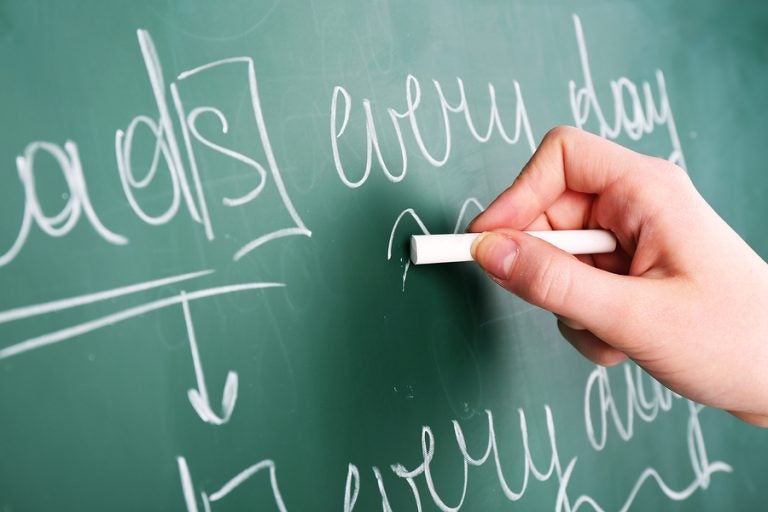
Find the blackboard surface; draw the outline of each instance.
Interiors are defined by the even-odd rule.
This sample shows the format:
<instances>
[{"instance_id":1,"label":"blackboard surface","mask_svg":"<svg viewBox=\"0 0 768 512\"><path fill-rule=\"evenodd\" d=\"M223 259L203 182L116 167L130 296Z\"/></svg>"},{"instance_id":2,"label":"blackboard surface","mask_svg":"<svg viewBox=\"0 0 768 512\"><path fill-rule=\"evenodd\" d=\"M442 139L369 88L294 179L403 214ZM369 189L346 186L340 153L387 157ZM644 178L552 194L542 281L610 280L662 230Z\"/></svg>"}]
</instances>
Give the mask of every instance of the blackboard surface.
<instances>
[{"instance_id":1,"label":"blackboard surface","mask_svg":"<svg viewBox=\"0 0 768 512\"><path fill-rule=\"evenodd\" d=\"M684 165L706 198L765 259L768 177L765 155L768 112L768 10L763 3L598 1L358 2L239 1L211 2L167 0L160 2L4 2L0 9L0 160L0 511L183 510L759 510L767 500L768 433L670 394L629 364L606 370L589 365L558 337L552 316L497 290L473 264L410 268L406 241L412 233L459 230L513 178L549 127L569 123Z\"/></svg>"}]
</instances>

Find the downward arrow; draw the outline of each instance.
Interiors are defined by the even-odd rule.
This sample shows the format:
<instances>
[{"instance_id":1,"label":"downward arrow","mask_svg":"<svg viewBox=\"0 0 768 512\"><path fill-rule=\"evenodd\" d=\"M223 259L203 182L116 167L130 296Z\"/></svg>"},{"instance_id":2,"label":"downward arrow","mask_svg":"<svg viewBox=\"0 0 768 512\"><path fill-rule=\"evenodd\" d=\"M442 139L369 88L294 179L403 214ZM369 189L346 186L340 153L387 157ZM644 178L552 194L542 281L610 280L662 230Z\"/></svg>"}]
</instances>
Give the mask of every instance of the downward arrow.
<instances>
[{"instance_id":1,"label":"downward arrow","mask_svg":"<svg viewBox=\"0 0 768 512\"><path fill-rule=\"evenodd\" d=\"M197 345L189 307L185 292L181 291L182 303L188 337L197 383L197 389L189 389L187 393L189 401L201 419L209 424L220 425L228 422L234 409L237 398L238 382L238 374L232 370L228 372L224 387L221 406L222 412L221 416L214 413L211 407Z\"/></svg>"}]
</instances>

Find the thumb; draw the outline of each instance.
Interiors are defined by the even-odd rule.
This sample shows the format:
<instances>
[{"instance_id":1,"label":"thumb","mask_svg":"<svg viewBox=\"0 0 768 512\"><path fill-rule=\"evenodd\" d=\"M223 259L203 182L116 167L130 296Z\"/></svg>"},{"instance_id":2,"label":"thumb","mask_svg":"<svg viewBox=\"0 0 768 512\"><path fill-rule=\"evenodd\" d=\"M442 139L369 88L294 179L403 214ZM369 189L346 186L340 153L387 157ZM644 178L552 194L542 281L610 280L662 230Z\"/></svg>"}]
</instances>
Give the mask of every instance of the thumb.
<instances>
[{"instance_id":1,"label":"thumb","mask_svg":"<svg viewBox=\"0 0 768 512\"><path fill-rule=\"evenodd\" d=\"M632 278L615 274L595 268L546 242L520 231L503 230L483 233L476 240L472 247L472 256L489 275L500 285L528 302L576 322L606 340L613 338L626 324L627 300L633 300L636 304L639 284Z\"/></svg>"}]
</instances>

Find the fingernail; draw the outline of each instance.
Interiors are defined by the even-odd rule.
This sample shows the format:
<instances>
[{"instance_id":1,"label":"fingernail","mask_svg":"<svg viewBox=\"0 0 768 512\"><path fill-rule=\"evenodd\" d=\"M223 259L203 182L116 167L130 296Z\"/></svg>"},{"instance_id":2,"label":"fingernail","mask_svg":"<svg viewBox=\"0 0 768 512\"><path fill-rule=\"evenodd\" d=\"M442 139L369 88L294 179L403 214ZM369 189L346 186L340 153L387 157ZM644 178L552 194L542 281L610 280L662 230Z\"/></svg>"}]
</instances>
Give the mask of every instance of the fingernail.
<instances>
[{"instance_id":1,"label":"fingernail","mask_svg":"<svg viewBox=\"0 0 768 512\"><path fill-rule=\"evenodd\" d=\"M509 279L514 261L519 251L519 247L517 243L511 239L501 235L493 233L482 233L473 243L471 247L471 253L474 259L488 272L498 279L505 280Z\"/></svg>"}]
</instances>

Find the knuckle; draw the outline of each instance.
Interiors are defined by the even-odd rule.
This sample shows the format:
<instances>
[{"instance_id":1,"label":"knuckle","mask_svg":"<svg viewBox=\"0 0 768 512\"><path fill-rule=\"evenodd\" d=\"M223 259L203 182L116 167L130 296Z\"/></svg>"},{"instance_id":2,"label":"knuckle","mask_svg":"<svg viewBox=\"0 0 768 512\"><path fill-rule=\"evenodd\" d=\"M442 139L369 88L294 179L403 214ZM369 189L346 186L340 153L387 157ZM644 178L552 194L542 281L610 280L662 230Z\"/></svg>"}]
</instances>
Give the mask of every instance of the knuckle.
<instances>
[{"instance_id":1,"label":"knuckle","mask_svg":"<svg viewBox=\"0 0 768 512\"><path fill-rule=\"evenodd\" d=\"M619 351L611 348L601 347L594 352L589 359L594 363L600 366L607 367L613 367L627 360L627 356Z\"/></svg>"},{"instance_id":2,"label":"knuckle","mask_svg":"<svg viewBox=\"0 0 768 512\"><path fill-rule=\"evenodd\" d=\"M680 166L671 162L665 160L667 167L668 172L672 175L676 177L681 177L688 178L689 176L687 172Z\"/></svg>"},{"instance_id":3,"label":"knuckle","mask_svg":"<svg viewBox=\"0 0 768 512\"><path fill-rule=\"evenodd\" d=\"M686 191L693 191L693 184L689 174L683 169L677 165L668 162L667 173L667 178L671 184L670 188L673 188L679 192Z\"/></svg>"},{"instance_id":4,"label":"knuckle","mask_svg":"<svg viewBox=\"0 0 768 512\"><path fill-rule=\"evenodd\" d=\"M677 183L685 183L690 182L690 178L687 172L680 166L662 158L648 156L648 166L645 173L650 173L653 177L661 182L669 185Z\"/></svg>"},{"instance_id":5,"label":"knuckle","mask_svg":"<svg viewBox=\"0 0 768 512\"><path fill-rule=\"evenodd\" d=\"M647 165L636 173L630 173L627 179L630 191L628 197L631 203L642 205L663 205L666 209L666 205L673 205L680 202L681 198L687 197L693 189L690 177L684 169L664 159L655 157L648 157Z\"/></svg>"},{"instance_id":6,"label":"knuckle","mask_svg":"<svg viewBox=\"0 0 768 512\"><path fill-rule=\"evenodd\" d=\"M529 300L535 304L550 310L566 303L572 285L570 272L561 265L557 265L556 258L551 256L533 269L527 280L529 284L528 290Z\"/></svg>"},{"instance_id":7,"label":"knuckle","mask_svg":"<svg viewBox=\"0 0 768 512\"><path fill-rule=\"evenodd\" d=\"M559 139L568 138L577 129L573 127L566 125L559 125L550 129L545 135L545 139L550 138Z\"/></svg>"},{"instance_id":8,"label":"knuckle","mask_svg":"<svg viewBox=\"0 0 768 512\"><path fill-rule=\"evenodd\" d=\"M627 360L627 355L598 338L591 332L582 330L576 331L569 329L560 321L557 326L563 336L577 351L594 364L605 367L613 367Z\"/></svg>"},{"instance_id":9,"label":"knuckle","mask_svg":"<svg viewBox=\"0 0 768 512\"><path fill-rule=\"evenodd\" d=\"M627 177L626 198L628 202L627 206L631 205L644 208L653 205L661 204L662 205L668 204L675 192L672 186L671 180L667 173L656 167L650 167L643 172L633 173Z\"/></svg>"}]
</instances>

